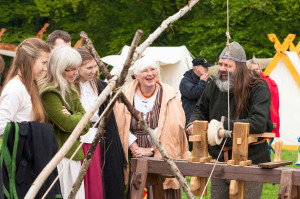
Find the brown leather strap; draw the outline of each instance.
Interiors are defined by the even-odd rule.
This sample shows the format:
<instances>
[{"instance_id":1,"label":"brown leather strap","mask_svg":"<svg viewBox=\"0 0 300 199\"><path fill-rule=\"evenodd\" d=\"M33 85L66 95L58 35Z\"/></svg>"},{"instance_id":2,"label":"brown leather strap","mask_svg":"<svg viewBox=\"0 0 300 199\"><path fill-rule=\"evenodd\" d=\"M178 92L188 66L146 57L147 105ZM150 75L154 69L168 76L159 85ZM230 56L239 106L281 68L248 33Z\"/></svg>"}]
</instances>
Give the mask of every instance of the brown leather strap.
<instances>
[{"instance_id":1,"label":"brown leather strap","mask_svg":"<svg viewBox=\"0 0 300 199\"><path fill-rule=\"evenodd\" d=\"M251 146L263 143L265 142L265 138L257 142L251 143L248 145Z\"/></svg>"},{"instance_id":2,"label":"brown leather strap","mask_svg":"<svg viewBox=\"0 0 300 199\"><path fill-rule=\"evenodd\" d=\"M224 146L223 150L224 154L224 160L226 163L229 159L228 151L231 150L232 150L232 146ZM265 138L257 142L251 143L248 145L251 146L263 143L265 142Z\"/></svg>"}]
</instances>

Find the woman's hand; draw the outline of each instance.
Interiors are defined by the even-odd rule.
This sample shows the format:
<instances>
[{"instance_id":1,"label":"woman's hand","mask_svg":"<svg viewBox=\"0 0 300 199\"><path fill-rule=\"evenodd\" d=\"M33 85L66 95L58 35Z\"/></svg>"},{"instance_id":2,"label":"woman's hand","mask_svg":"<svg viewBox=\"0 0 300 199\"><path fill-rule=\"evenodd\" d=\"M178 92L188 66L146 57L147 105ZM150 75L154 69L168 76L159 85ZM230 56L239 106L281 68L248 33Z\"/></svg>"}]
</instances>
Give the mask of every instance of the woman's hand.
<instances>
[{"instance_id":1,"label":"woman's hand","mask_svg":"<svg viewBox=\"0 0 300 199\"><path fill-rule=\"evenodd\" d=\"M148 157L153 155L153 152L149 149L151 148L143 148L139 147L131 151L133 155L133 157L137 157L148 156Z\"/></svg>"},{"instance_id":2,"label":"woman's hand","mask_svg":"<svg viewBox=\"0 0 300 199\"><path fill-rule=\"evenodd\" d=\"M62 110L63 113L66 114L71 115L69 111L67 110L65 106L62 106L63 109Z\"/></svg>"}]
</instances>

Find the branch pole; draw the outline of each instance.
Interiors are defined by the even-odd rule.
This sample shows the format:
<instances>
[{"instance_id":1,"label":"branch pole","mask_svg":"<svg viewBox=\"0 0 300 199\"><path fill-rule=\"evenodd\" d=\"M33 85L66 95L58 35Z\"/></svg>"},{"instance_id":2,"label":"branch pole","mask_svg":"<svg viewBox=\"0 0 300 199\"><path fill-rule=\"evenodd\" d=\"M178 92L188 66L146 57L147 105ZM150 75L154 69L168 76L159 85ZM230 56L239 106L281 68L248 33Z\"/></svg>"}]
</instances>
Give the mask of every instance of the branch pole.
<instances>
[{"instance_id":1,"label":"branch pole","mask_svg":"<svg viewBox=\"0 0 300 199\"><path fill-rule=\"evenodd\" d=\"M167 152L164 148L160 141L157 139L152 129L148 127L138 115L137 111L128 100L125 95L122 92L120 96L122 102L123 102L128 109L132 116L141 124L143 124L141 126L150 137L157 148L161 154L164 161L166 161L171 168L186 194L189 199L193 199L194 197L186 180L182 175L180 171L174 162L172 158L170 158ZM95 53L93 52L97 53L92 56L94 57L98 57L100 58L96 51L95 51L92 43L91 40L85 40L87 46L88 45L89 46L88 51L89 49L90 53ZM107 73L102 71L104 75ZM106 66L104 70L108 70L106 68ZM135 60L131 63L132 64L133 64ZM101 62L103 61L99 60L97 60ZM109 75L106 77L109 78Z\"/></svg>"},{"instance_id":2,"label":"branch pole","mask_svg":"<svg viewBox=\"0 0 300 199\"><path fill-rule=\"evenodd\" d=\"M135 61L139 58L147 47L151 45L156 38L171 24L183 16L192 9L192 7L200 0L190 0L188 4L178 12L164 21L146 40L142 43L134 54L133 60L130 65L133 65ZM168 164L181 185L186 194L189 199L193 199L195 198L191 191L189 186L186 180L182 175L180 171L172 159L170 158L158 139L154 135L153 131L146 130L147 125L143 124L145 125L141 125L145 131L150 137L160 152L163 158ZM84 32L81 32L80 35L85 40L87 49L88 49L98 64L103 64L104 66L99 68L108 80L112 77L105 66L101 60L100 57L94 48L91 41ZM120 95L121 100L126 106L132 115L138 122L143 122L138 117L137 111L135 109L127 99L124 94Z\"/></svg>"},{"instance_id":3,"label":"branch pole","mask_svg":"<svg viewBox=\"0 0 300 199\"><path fill-rule=\"evenodd\" d=\"M97 99L95 103L88 112L84 115L75 128L67 140L61 148L51 160L45 167L38 176L33 183L25 196L25 199L31 199L36 197L36 195L43 184L48 177L67 153L74 144L76 140L77 140L81 133L84 128L96 111L105 101L115 86L116 85L117 77L113 77L113 78L108 84L101 94Z\"/></svg>"},{"instance_id":4,"label":"branch pole","mask_svg":"<svg viewBox=\"0 0 300 199\"><path fill-rule=\"evenodd\" d=\"M173 23L182 17L188 12L190 11L195 4L199 2L199 0L190 0L187 5L186 5L178 11L178 12L164 20L160 26L151 34L149 36L139 47L136 52L133 59L135 59L132 61L136 61L141 56L145 49L153 43L168 26L172 25L172 23Z\"/></svg>"},{"instance_id":5,"label":"branch pole","mask_svg":"<svg viewBox=\"0 0 300 199\"><path fill-rule=\"evenodd\" d=\"M39 175L34 182L27 193L24 199L30 199L35 197L38 191L47 178L55 168L71 147L79 136L84 127L88 122L94 113L100 106L102 104L116 85L116 80L109 83L102 93L107 95L107 97L103 100L101 104L97 103L93 106L90 111L84 115L66 142L61 149L52 159L46 166ZM155 39L170 25L183 16L192 9L192 7L200 0L190 0L188 4L178 12L164 21L139 47L139 48L134 54L134 56L130 66L139 58L147 47L152 44ZM187 195L189 199L194 198L187 183L185 178L181 174L176 165L171 158L168 157L167 153L164 153L164 151L160 151L160 141L156 139L153 132L143 129L148 133L152 140L156 145L162 155L164 160L168 163L172 170L176 176ZM98 65L99 65L100 69L107 79L110 80L112 77L97 53L93 46L89 47L88 42L89 39L86 34L84 36L84 32L81 32L80 35L86 42L86 47L91 53ZM130 114L136 114L136 110L135 109L124 95L125 94L120 95L123 103L128 107L132 107L134 111ZM107 93L106 89L111 91ZM97 100L99 99L102 95L100 95ZM165 158L163 154L167 156ZM96 110L91 110L94 108ZM72 139L69 138L72 136ZM96 108L96 104L98 105ZM69 145L71 146L64 146Z\"/></svg>"},{"instance_id":6,"label":"branch pole","mask_svg":"<svg viewBox=\"0 0 300 199\"><path fill-rule=\"evenodd\" d=\"M102 135L105 131L105 127L115 104L116 100L122 92L122 90L118 88L119 89L118 91L103 112L100 117L100 119L103 115L103 119L101 119L99 127L91 145L80 169L79 174L75 182L68 198L71 199L75 198L76 195L87 171L94 154L97 146ZM141 30L137 30L137 31L132 42L127 58L120 76L117 81L122 86L126 77L128 70L131 65L133 55L143 32ZM97 58L101 63L101 60L99 56L94 49L92 42L86 37L84 32L81 32L82 36L84 36L85 42L88 44L90 53L94 53L93 57L99 57Z\"/></svg>"}]
</instances>

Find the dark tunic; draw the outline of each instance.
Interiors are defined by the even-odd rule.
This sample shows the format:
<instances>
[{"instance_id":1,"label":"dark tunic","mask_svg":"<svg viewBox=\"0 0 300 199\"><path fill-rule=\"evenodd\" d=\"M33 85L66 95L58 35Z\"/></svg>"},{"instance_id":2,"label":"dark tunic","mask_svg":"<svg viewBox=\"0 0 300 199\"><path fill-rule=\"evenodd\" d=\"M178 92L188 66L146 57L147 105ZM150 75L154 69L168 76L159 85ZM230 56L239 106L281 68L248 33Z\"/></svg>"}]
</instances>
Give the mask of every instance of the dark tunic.
<instances>
[{"instance_id":1,"label":"dark tunic","mask_svg":"<svg viewBox=\"0 0 300 199\"><path fill-rule=\"evenodd\" d=\"M234 120L235 106L235 102L234 98L233 93L230 93L230 129L233 129L233 122L242 122L250 124L250 133L255 133L272 132L272 123L270 113L270 109L271 97L270 92L268 86L264 82L260 82L250 90L248 100L248 111L243 111L241 115L239 120ZM207 86L195 108L189 122L192 122L196 120L205 120L210 121L213 119L220 121L222 116L228 117L227 103L227 92L221 92L214 81L210 81ZM252 164L256 164L270 161L270 157L267 142L263 142L265 143L249 146L248 159L252 160ZM210 147L209 151L212 157L216 159L221 149L221 146L216 146ZM232 139L228 139L225 145L232 145ZM224 128L228 129L227 117L224 124ZM220 157L219 161L224 161L224 154L222 153ZM229 153L229 159L231 159L231 150ZM259 138L260 141L264 138Z\"/></svg>"},{"instance_id":2,"label":"dark tunic","mask_svg":"<svg viewBox=\"0 0 300 199\"><path fill-rule=\"evenodd\" d=\"M104 135L101 141L101 161L103 184L103 194L105 199L120 199L125 198L124 191L125 193L124 174L124 168L127 164L123 148L119 137L118 130L114 114L114 112L112 112L106 125ZM107 85L104 81L97 81L98 91L99 95ZM109 98L99 107L99 116L104 111L108 104Z\"/></svg>"}]
</instances>

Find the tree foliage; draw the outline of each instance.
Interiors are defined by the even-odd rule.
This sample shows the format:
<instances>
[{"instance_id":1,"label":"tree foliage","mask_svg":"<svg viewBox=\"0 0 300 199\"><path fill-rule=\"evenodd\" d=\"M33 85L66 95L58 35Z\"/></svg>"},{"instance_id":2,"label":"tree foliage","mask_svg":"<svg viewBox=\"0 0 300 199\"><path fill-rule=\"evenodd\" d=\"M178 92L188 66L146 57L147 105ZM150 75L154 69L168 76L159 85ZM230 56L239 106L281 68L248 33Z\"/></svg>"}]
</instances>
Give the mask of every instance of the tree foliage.
<instances>
[{"instance_id":1,"label":"tree foliage","mask_svg":"<svg viewBox=\"0 0 300 199\"><path fill-rule=\"evenodd\" d=\"M172 15L189 2L185 0L73 0L16 0L6 1L0 0L1 5L0 28L6 28L7 30L1 42L18 44L26 38L35 36L47 21L50 25L44 36L44 40L52 30L61 29L71 33L73 46L79 38L79 32L83 30L88 33L100 55L117 54L125 44L129 45L137 29L142 29L144 33L142 40L147 38L166 18ZM231 41L237 41L243 45L250 59L255 53L255 57L272 57L275 52L273 45L268 39L267 34L275 33L281 42L290 33L297 34L294 44L299 41L300 31L300 0L230 0L229 11ZM154 42L153 46L175 46L186 45L193 55L203 57L212 62L216 62L226 43L226 0L202 0L188 13L182 18L173 24Z\"/></svg>"}]
</instances>

